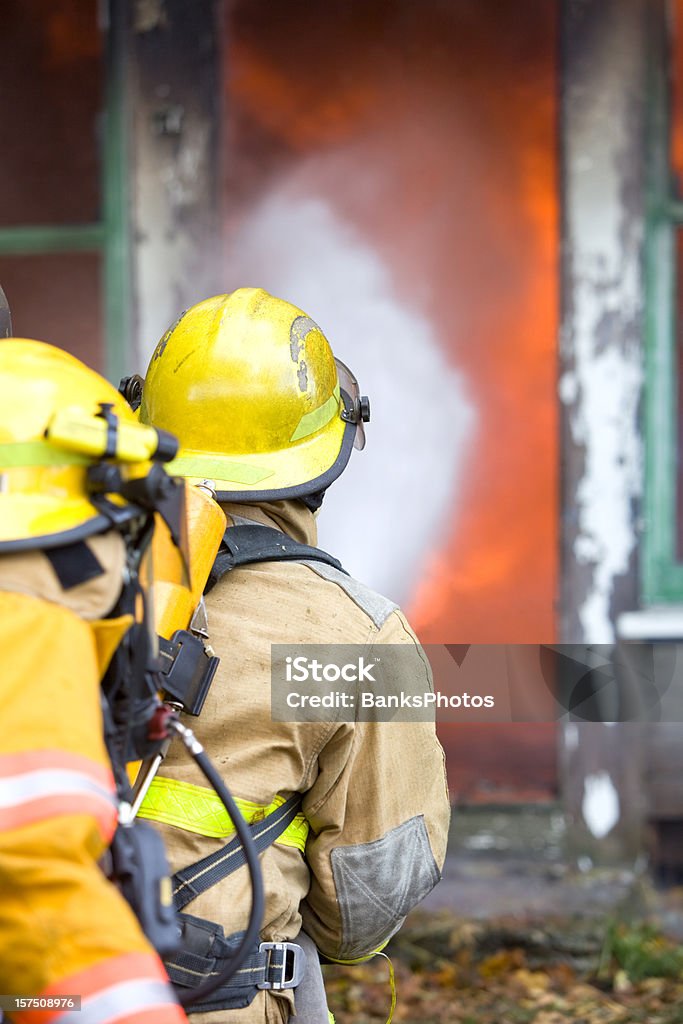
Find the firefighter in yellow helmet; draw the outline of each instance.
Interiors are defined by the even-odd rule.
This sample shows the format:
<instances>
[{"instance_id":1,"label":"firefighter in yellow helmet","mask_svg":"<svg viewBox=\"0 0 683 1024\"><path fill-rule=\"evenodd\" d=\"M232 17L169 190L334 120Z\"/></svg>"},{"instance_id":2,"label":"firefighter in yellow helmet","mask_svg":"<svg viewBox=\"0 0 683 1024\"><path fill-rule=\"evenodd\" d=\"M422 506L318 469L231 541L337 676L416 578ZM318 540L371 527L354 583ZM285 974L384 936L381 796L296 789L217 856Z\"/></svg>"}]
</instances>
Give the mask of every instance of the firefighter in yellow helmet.
<instances>
[{"instance_id":1,"label":"firefighter in yellow helmet","mask_svg":"<svg viewBox=\"0 0 683 1024\"><path fill-rule=\"evenodd\" d=\"M395 604L350 577L332 556L316 548L316 517L325 489L344 470L354 446L362 448L369 407L350 371L334 357L323 332L304 311L259 289L245 288L201 302L184 313L156 345L139 397L141 422L174 432L182 446L170 470L195 481L210 478L229 522L206 592L209 637L221 662L195 731L224 774L263 841L262 865L267 904L259 943L246 970L191 1011L193 1020L215 1024L283 1024L295 1013L299 1024L327 1024L327 1010L318 954L338 962L356 962L381 949L412 909L438 881L445 853L449 813L443 754L431 722L367 722L350 715L311 722L274 721L271 711L271 645L352 644L368 654L377 644L403 645L396 671L410 673L405 685L423 691L432 688L430 668L405 617ZM167 968L176 985L192 988L228 958L248 912L249 886L245 872L227 872L237 858L232 827L193 766L174 758L172 749L142 804L141 815L160 823L174 871L174 892L191 958L168 957Z\"/></svg>"},{"instance_id":2,"label":"firefighter in yellow helmet","mask_svg":"<svg viewBox=\"0 0 683 1024\"><path fill-rule=\"evenodd\" d=\"M123 766L112 762L105 746L100 681L111 659L123 658L132 672L136 649L144 656L146 628L141 618L139 591L124 603L123 596L136 582L156 500L174 489L156 460L173 455L176 441L138 423L123 399L106 381L69 354L42 342L12 338L0 341L0 835L0 986L8 1020L96 1024L169 1024L186 1020L162 963L127 900L106 877L99 862L117 865L131 853L131 833L108 850L117 826L117 789ZM163 893L162 866L147 877L148 931L163 951L172 948L173 915ZM122 687L106 701L108 738L136 747L135 729L126 730L126 690ZM152 694L146 706L137 707L143 731L155 707ZM135 888L134 871L127 882Z\"/></svg>"}]
</instances>

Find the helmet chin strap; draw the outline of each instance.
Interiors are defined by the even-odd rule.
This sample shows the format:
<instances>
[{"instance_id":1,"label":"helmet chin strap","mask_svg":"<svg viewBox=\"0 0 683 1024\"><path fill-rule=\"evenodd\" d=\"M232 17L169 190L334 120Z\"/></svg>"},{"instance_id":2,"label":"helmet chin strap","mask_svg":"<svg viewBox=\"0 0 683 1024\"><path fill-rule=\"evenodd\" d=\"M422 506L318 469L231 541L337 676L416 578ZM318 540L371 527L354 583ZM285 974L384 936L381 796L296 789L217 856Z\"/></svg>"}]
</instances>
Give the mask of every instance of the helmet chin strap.
<instances>
[{"instance_id":1,"label":"helmet chin strap","mask_svg":"<svg viewBox=\"0 0 683 1024\"><path fill-rule=\"evenodd\" d=\"M314 514L318 512L323 502L325 496L326 490L325 489L303 496L299 500Z\"/></svg>"}]
</instances>

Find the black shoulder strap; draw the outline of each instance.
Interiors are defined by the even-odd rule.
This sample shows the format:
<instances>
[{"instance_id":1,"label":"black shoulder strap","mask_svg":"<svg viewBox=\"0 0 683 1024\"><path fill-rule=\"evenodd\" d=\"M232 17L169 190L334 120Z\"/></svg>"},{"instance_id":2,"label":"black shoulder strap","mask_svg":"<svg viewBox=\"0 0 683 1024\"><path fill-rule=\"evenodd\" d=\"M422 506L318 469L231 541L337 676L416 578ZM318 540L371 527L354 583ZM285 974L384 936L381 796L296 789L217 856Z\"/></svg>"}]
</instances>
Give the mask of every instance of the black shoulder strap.
<instances>
[{"instance_id":1,"label":"black shoulder strap","mask_svg":"<svg viewBox=\"0 0 683 1024\"><path fill-rule=\"evenodd\" d=\"M331 555L320 549L297 542L279 530L257 524L230 526L226 531L207 582L204 593L208 593L225 574L234 568L258 562L288 560L292 561L313 560L323 562L345 573L340 562Z\"/></svg>"}]
</instances>

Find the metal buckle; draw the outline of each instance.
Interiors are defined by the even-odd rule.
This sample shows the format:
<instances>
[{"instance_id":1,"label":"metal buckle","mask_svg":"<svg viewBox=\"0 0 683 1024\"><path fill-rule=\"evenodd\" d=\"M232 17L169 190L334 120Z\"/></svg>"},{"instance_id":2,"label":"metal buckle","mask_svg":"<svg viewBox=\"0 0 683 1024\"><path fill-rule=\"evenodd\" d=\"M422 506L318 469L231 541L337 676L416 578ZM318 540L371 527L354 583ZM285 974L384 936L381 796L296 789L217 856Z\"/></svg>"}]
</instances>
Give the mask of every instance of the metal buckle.
<instances>
[{"instance_id":1,"label":"metal buckle","mask_svg":"<svg viewBox=\"0 0 683 1024\"><path fill-rule=\"evenodd\" d=\"M299 984L303 977L305 971L306 961L304 950L298 944L290 942L262 942L259 946L259 951L268 954L272 952L281 952L283 961L279 964L271 965L271 955L267 955L266 976L275 971L281 972L280 979L275 981L266 981L257 985L257 989L278 990L294 988Z\"/></svg>"}]
</instances>

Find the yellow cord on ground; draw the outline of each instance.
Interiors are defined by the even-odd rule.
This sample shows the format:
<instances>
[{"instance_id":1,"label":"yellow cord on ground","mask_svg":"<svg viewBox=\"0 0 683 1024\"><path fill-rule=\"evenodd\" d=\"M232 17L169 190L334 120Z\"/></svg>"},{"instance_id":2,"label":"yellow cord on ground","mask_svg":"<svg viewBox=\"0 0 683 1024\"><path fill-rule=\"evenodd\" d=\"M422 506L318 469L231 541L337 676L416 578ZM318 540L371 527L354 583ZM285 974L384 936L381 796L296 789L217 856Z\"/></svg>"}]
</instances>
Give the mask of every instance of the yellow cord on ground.
<instances>
[{"instance_id":1,"label":"yellow cord on ground","mask_svg":"<svg viewBox=\"0 0 683 1024\"><path fill-rule=\"evenodd\" d=\"M376 956L380 956L387 960L389 967L389 976L391 995L391 1004L388 1018L385 1024L391 1024L397 1001L397 995L395 977L395 973L392 962L388 955L380 950L378 950L368 955L352 960L342 960L327 958L331 963L335 963L343 965L348 965L360 963L366 963ZM334 1016L328 1007L328 1012L329 1024L334 1024ZM388 944L385 941L384 945Z\"/></svg>"},{"instance_id":2,"label":"yellow cord on ground","mask_svg":"<svg viewBox=\"0 0 683 1024\"><path fill-rule=\"evenodd\" d=\"M397 998L394 967L391 960L387 954L378 951L375 955L382 957L387 960L389 967L389 973L391 996L391 1003L389 1015L385 1024L391 1024L396 1006Z\"/></svg>"}]
</instances>

